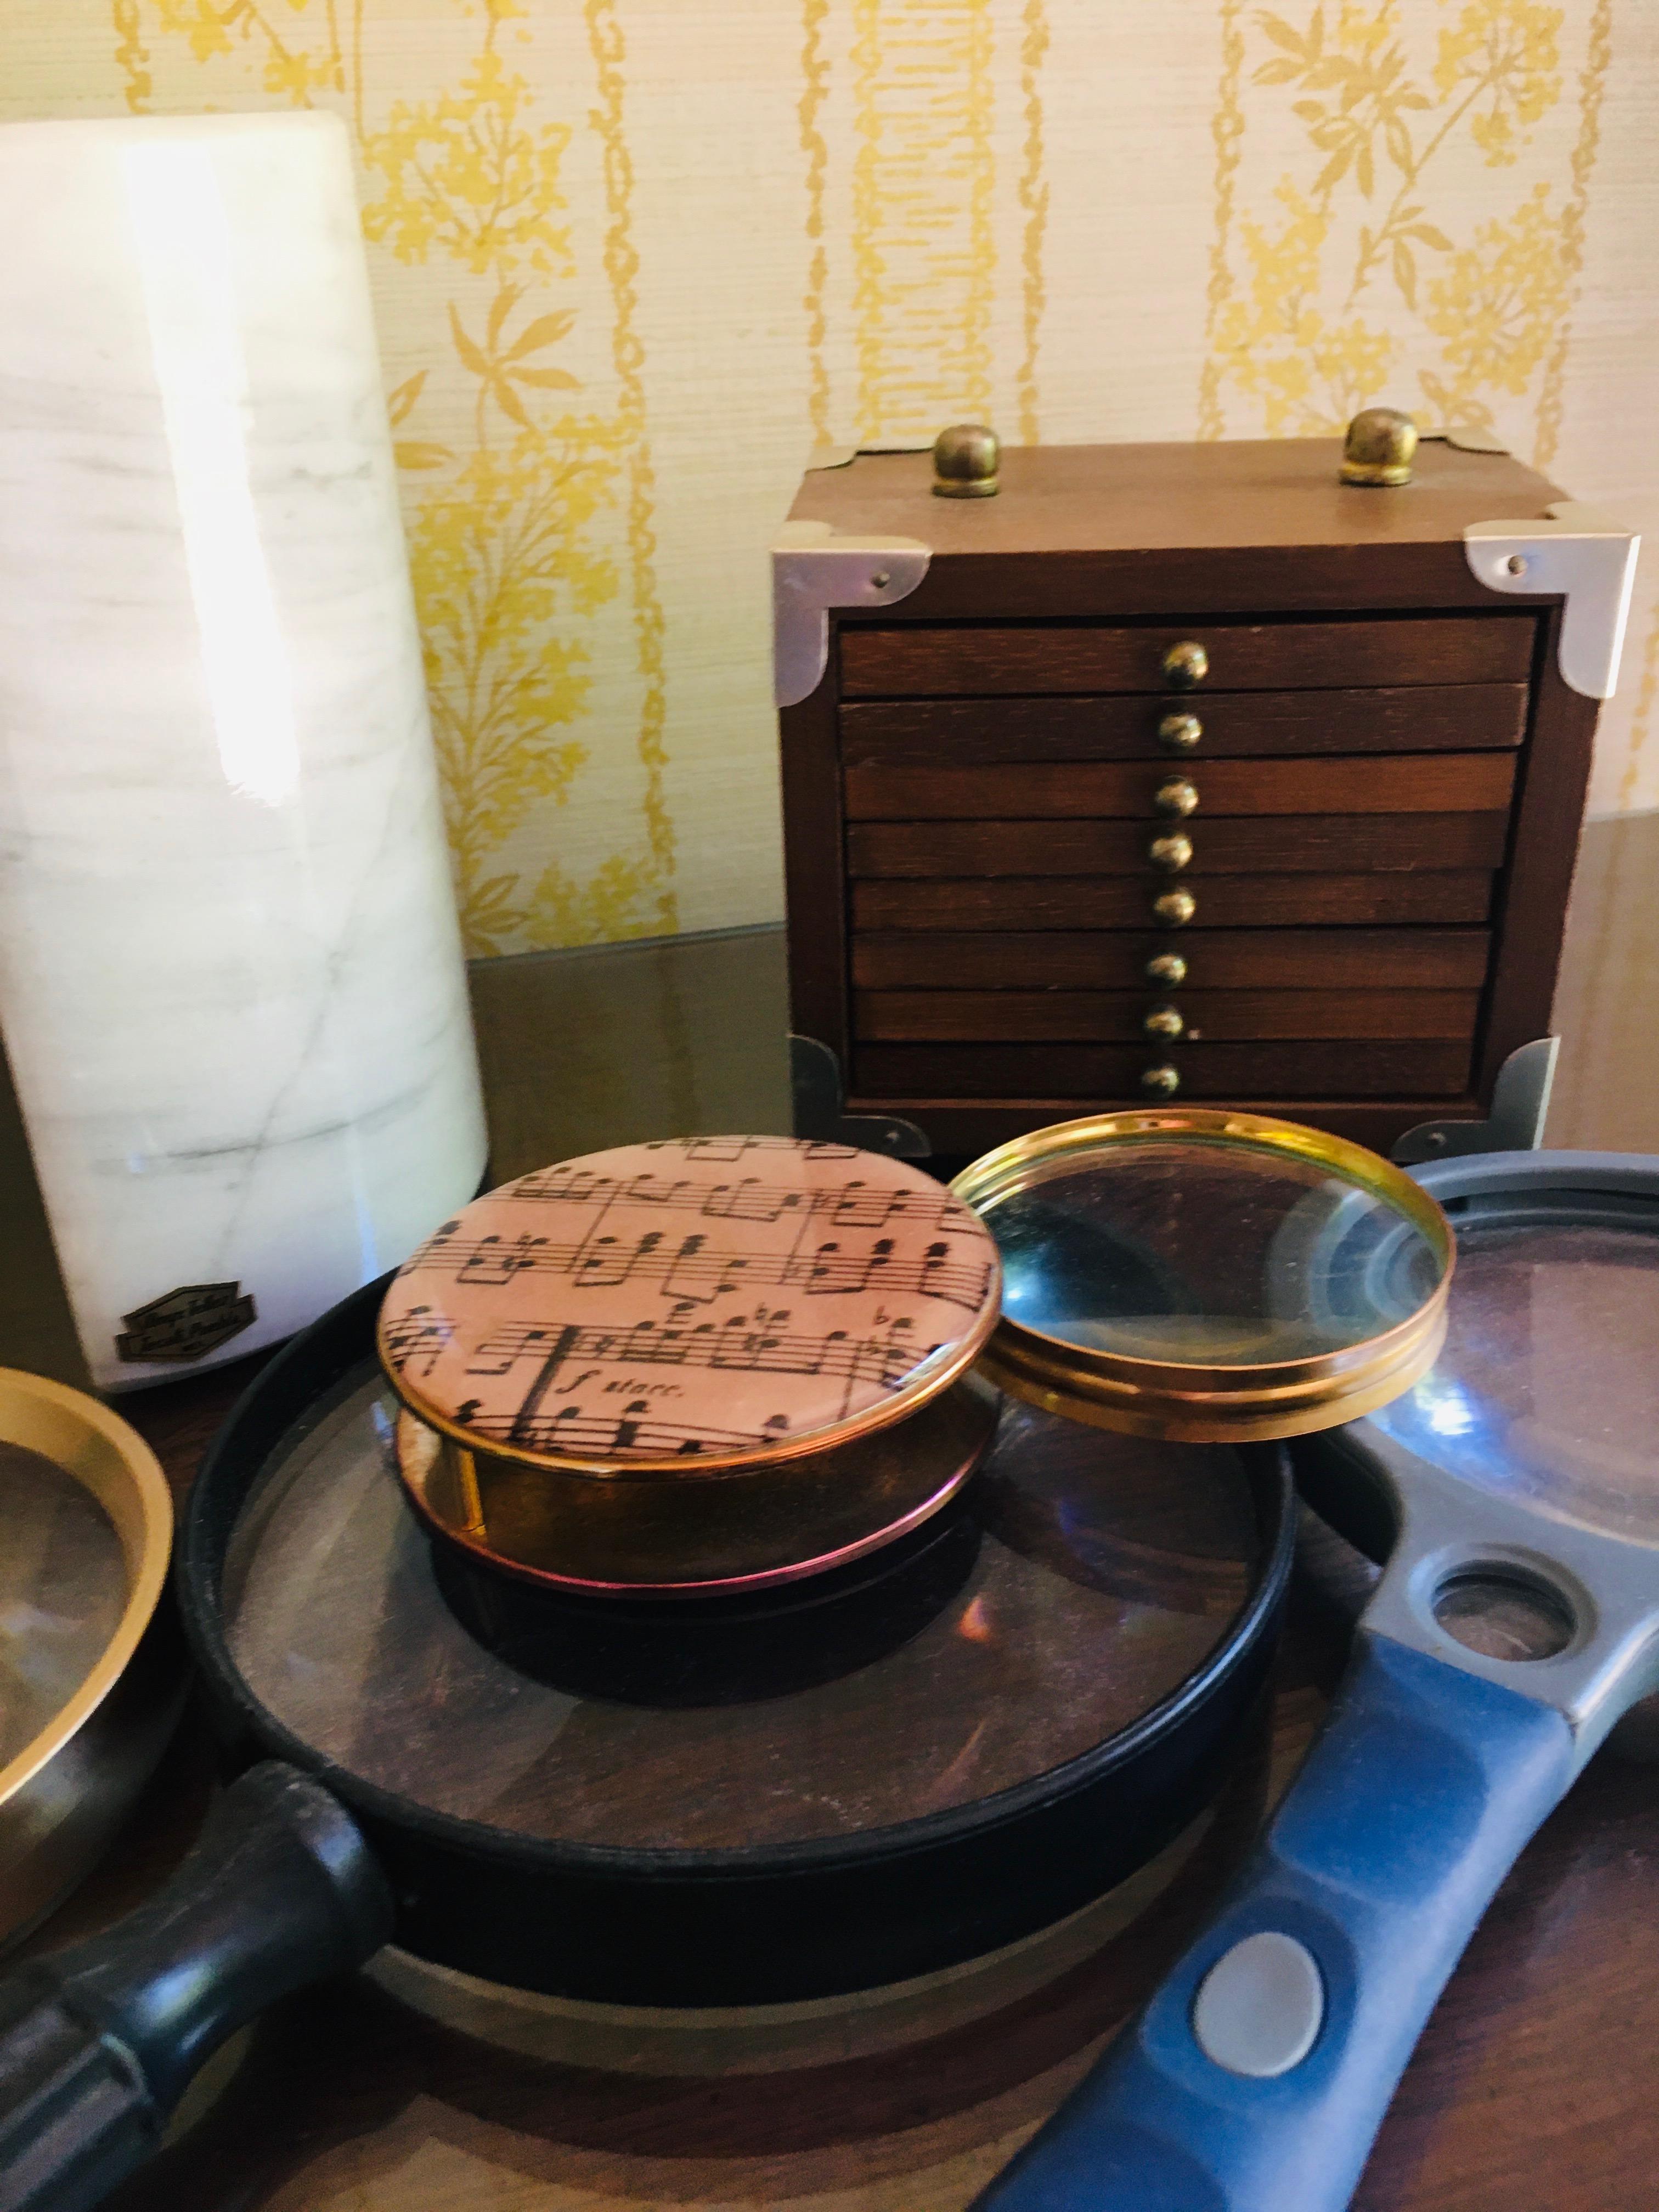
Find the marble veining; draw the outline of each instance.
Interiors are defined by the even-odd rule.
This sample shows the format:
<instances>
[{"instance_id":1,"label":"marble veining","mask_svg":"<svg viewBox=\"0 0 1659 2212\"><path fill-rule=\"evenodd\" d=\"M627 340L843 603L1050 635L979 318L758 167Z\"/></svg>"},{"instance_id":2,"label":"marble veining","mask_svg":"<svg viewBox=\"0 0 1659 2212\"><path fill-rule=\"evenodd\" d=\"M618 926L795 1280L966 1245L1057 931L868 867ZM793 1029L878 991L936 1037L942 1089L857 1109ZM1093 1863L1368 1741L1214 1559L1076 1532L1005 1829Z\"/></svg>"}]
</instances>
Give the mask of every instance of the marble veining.
<instances>
[{"instance_id":1,"label":"marble veining","mask_svg":"<svg viewBox=\"0 0 1659 2212\"><path fill-rule=\"evenodd\" d=\"M238 1281L258 1319L198 1364L231 1358L287 1334L407 1254L477 1187L486 1150L470 1019L346 131L330 116L288 114L14 124L0 129L0 1018L79 1332L96 1381L112 1389L179 1373L177 1364L118 1358L122 1316L182 1285Z\"/></svg>"}]
</instances>

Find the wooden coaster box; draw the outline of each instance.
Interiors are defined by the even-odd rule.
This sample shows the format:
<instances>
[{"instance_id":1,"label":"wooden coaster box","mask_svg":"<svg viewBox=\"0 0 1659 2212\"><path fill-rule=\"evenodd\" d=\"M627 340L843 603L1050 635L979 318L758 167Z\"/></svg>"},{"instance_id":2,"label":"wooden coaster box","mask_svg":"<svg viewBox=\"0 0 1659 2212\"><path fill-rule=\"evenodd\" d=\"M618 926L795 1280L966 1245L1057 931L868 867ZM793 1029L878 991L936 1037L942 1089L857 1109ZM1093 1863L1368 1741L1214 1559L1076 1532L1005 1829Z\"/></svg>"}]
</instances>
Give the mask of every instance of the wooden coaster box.
<instances>
[{"instance_id":1,"label":"wooden coaster box","mask_svg":"<svg viewBox=\"0 0 1659 2212\"><path fill-rule=\"evenodd\" d=\"M1636 541L1506 456L1425 441L1409 485L1364 489L1340 483L1337 441L1011 450L994 497L937 497L927 453L866 454L808 474L775 554L793 1027L835 1056L848 1115L897 1117L934 1153L966 1155L1057 1118L1176 1098L1285 1115L1389 1150L1421 1123L1482 1121L1508 1056L1547 1034L1600 697L1612 690Z\"/></svg>"}]
</instances>

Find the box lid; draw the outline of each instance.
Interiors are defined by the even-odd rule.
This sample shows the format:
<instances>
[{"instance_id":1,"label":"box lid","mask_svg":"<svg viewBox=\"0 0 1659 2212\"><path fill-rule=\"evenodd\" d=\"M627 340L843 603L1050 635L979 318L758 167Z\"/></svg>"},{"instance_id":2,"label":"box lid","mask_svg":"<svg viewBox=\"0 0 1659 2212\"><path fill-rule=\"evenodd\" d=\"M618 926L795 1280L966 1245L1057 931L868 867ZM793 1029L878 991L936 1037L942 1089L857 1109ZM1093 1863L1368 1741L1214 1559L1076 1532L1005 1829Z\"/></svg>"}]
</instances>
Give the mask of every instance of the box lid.
<instances>
[{"instance_id":1,"label":"box lid","mask_svg":"<svg viewBox=\"0 0 1659 2212\"><path fill-rule=\"evenodd\" d=\"M1507 454L1463 451L1437 439L1419 445L1413 483L1400 489L1346 487L1339 482L1340 439L1005 447L997 497L964 501L934 498L931 456L927 452L860 453L846 465L807 472L789 520L827 523L839 534L918 538L939 561L959 555L998 556L1212 549L1455 544L1460 562L1464 527L1498 517L1540 515L1564 493Z\"/></svg>"}]
</instances>

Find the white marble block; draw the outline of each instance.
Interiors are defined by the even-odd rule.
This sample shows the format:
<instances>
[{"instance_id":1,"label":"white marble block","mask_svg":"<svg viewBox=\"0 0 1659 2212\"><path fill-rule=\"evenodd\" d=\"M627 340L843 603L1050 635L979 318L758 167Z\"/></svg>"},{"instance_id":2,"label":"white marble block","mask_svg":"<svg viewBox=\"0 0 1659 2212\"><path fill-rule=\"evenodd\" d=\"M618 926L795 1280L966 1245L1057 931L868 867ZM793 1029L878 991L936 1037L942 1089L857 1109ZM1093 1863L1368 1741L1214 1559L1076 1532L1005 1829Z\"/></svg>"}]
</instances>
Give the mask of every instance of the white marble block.
<instances>
[{"instance_id":1,"label":"white marble block","mask_svg":"<svg viewBox=\"0 0 1659 2212\"><path fill-rule=\"evenodd\" d=\"M0 1018L79 1333L95 1380L106 1389L192 1372L282 1337L403 1257L477 1188L486 1152L477 1069L346 131L331 116L291 113L23 124L0 126Z\"/></svg>"}]
</instances>

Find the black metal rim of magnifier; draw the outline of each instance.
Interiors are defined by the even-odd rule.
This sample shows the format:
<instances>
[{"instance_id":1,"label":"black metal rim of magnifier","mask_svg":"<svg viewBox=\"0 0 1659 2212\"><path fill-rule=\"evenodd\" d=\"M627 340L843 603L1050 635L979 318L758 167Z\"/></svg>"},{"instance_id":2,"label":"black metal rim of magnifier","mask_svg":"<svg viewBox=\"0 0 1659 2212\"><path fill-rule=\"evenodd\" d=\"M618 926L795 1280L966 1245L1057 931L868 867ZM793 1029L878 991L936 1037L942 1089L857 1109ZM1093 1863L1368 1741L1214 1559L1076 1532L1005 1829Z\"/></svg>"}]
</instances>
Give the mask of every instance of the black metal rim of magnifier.
<instances>
[{"instance_id":1,"label":"black metal rim of magnifier","mask_svg":"<svg viewBox=\"0 0 1659 2212\"><path fill-rule=\"evenodd\" d=\"M1439 1203L1460 1237L1485 1230L1561 1224L1659 1231L1659 1157L1555 1151L1475 1154L1425 1164L1407 1170ZM1295 1439L1290 1449L1297 1490L1309 1508L1343 1540L1375 1565L1385 1563L1398 1537L1392 1494L1371 1465L1364 1447L1364 1419L1347 1426Z\"/></svg>"},{"instance_id":2,"label":"black metal rim of magnifier","mask_svg":"<svg viewBox=\"0 0 1659 2212\"><path fill-rule=\"evenodd\" d=\"M395 1942L428 1960L513 1986L605 2002L682 2007L790 2002L892 1983L977 1957L1055 1922L1128 1877L1195 1816L1221 1786L1271 1657L1291 1565L1294 1528L1289 1461L1279 1445L1239 1448L1257 1515L1261 1553L1251 1595L1200 1668L1129 1729L1048 1772L965 1806L850 1837L714 1850L629 1848L533 1839L415 1805L337 1766L289 1732L251 1692L228 1648L222 1608L222 1563L242 1503L279 1446L291 1449L341 1382L369 1364L384 1280L365 1286L295 1339L246 1391L207 1455L183 1516L174 1568L181 1614L234 1763L275 1755L319 1779L358 1820L398 1901Z\"/></svg>"}]
</instances>

